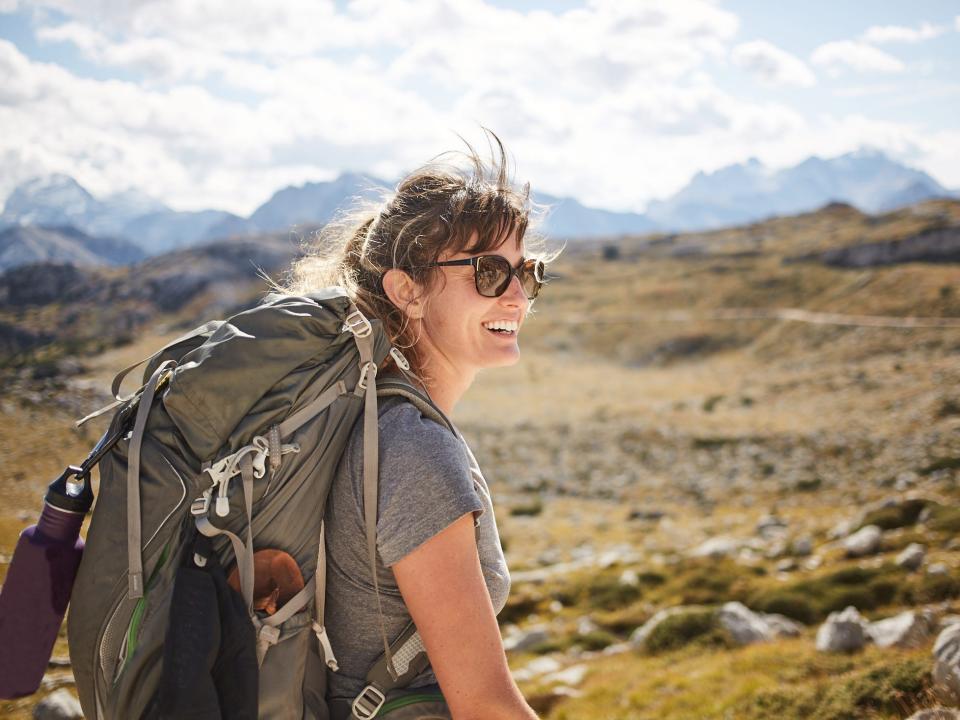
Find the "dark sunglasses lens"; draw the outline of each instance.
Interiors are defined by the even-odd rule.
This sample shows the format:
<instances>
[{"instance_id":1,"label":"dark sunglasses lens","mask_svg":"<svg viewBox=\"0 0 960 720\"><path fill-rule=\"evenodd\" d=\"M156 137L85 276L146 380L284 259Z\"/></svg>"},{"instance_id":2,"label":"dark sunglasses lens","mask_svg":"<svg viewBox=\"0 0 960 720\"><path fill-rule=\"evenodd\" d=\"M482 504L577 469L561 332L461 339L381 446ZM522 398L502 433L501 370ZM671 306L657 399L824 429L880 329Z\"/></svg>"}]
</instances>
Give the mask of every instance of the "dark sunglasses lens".
<instances>
[{"instance_id":1,"label":"dark sunglasses lens","mask_svg":"<svg viewBox=\"0 0 960 720\"><path fill-rule=\"evenodd\" d=\"M545 270L545 266L543 262L538 260L527 260L523 264L519 272L522 285L528 299L532 300L536 298L541 288Z\"/></svg>"},{"instance_id":2,"label":"dark sunglasses lens","mask_svg":"<svg viewBox=\"0 0 960 720\"><path fill-rule=\"evenodd\" d=\"M481 295L488 297L496 297L502 294L507 288L512 277L511 267L505 258L498 256L483 256L478 259L475 272L476 288Z\"/></svg>"}]
</instances>

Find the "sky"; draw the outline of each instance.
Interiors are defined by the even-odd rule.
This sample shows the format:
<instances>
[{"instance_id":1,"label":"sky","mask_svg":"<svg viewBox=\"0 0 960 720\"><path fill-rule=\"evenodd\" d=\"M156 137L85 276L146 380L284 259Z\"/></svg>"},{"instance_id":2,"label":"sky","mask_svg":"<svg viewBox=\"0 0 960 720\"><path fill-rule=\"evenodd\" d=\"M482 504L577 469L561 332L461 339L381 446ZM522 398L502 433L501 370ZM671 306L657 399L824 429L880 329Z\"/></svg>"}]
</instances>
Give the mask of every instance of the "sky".
<instances>
[{"instance_id":1,"label":"sky","mask_svg":"<svg viewBox=\"0 0 960 720\"><path fill-rule=\"evenodd\" d=\"M466 140L483 146L483 126L497 132L515 161L515 177L541 192L574 197L591 206L636 211L681 189L695 174L756 158L774 169L793 165L811 155L832 157L868 146L929 173L948 189L960 189L960 3L955 0L809 0L800 4L758 0L365 0L0 0L0 200L28 178L56 172L71 175L98 198L134 188L181 210L217 208L247 216L282 186L335 178L341 171L360 171L392 179Z\"/></svg>"}]
</instances>

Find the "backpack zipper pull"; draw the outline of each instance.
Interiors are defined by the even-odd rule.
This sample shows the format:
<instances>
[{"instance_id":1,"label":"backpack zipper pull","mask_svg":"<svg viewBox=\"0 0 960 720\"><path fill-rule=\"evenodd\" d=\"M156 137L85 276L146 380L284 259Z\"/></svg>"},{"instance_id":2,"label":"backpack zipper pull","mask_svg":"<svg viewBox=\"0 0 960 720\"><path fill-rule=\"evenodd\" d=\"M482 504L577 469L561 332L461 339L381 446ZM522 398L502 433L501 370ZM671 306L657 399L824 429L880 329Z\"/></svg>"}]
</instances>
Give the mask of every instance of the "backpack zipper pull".
<instances>
[{"instance_id":1,"label":"backpack zipper pull","mask_svg":"<svg viewBox=\"0 0 960 720\"><path fill-rule=\"evenodd\" d=\"M224 474L219 481L219 486L218 493L215 505L216 514L220 517L226 517L230 512L229 498L227 494L230 476Z\"/></svg>"}]
</instances>

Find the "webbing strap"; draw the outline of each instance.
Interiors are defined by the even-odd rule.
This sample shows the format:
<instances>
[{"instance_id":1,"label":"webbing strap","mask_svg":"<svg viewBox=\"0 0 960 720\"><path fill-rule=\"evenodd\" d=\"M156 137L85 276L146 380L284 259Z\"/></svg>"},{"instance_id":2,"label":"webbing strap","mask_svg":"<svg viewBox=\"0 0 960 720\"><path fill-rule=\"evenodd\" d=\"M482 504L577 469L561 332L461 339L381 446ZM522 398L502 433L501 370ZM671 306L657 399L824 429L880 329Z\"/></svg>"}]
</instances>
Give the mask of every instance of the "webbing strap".
<instances>
[{"instance_id":1,"label":"webbing strap","mask_svg":"<svg viewBox=\"0 0 960 720\"><path fill-rule=\"evenodd\" d=\"M318 556L315 574L315 581L314 585L315 589L315 620L322 626L324 625L325 611L326 562L325 537L325 524L321 522L320 538L318 548Z\"/></svg>"},{"instance_id":2,"label":"webbing strap","mask_svg":"<svg viewBox=\"0 0 960 720\"><path fill-rule=\"evenodd\" d=\"M303 425L329 406L341 395L347 392L345 383L341 379L327 389L309 404L284 420L279 426L280 439L286 439Z\"/></svg>"},{"instance_id":3,"label":"webbing strap","mask_svg":"<svg viewBox=\"0 0 960 720\"><path fill-rule=\"evenodd\" d=\"M360 356L361 378L365 380L364 399L363 468L363 491L364 521L369 563L377 602L379 627L388 670L393 674L390 647L387 637L380 593L376 559L377 555L376 536L378 493L379 460L378 419L376 377L377 368L373 360L373 349L372 334L354 334Z\"/></svg>"},{"instance_id":4,"label":"webbing strap","mask_svg":"<svg viewBox=\"0 0 960 720\"><path fill-rule=\"evenodd\" d=\"M143 595L143 572L141 543L142 539L140 492L140 453L147 420L160 379L169 368L177 366L174 360L168 360L158 367L149 380L140 399L129 448L127 475L127 539L128 561L128 595L130 599L140 599Z\"/></svg>"}]
</instances>

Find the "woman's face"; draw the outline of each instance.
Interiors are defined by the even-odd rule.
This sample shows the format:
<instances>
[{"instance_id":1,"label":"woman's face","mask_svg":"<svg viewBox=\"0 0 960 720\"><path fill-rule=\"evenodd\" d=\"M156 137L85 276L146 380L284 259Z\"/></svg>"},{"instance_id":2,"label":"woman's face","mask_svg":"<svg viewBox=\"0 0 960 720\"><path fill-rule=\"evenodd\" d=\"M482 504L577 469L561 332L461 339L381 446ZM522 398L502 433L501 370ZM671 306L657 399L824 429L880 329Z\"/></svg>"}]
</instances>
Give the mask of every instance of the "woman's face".
<instances>
[{"instance_id":1,"label":"woman's face","mask_svg":"<svg viewBox=\"0 0 960 720\"><path fill-rule=\"evenodd\" d=\"M530 305L517 277L511 278L510 285L501 296L493 298L481 296L475 288L474 267L468 266L445 266L438 270L444 274L428 297L422 322L422 335L420 341L432 364L443 363L452 371L471 375L480 369L512 365L520 359L518 336ZM518 266L523 256L523 247L517 245L515 235L511 235L496 249L482 254L496 254L505 257L513 268ZM474 257L471 253L441 254L440 261ZM513 330L503 331L492 330L489 326L499 323L514 323Z\"/></svg>"}]
</instances>

